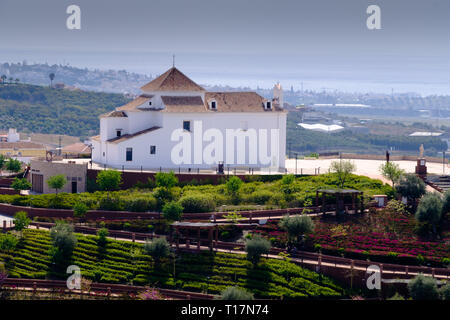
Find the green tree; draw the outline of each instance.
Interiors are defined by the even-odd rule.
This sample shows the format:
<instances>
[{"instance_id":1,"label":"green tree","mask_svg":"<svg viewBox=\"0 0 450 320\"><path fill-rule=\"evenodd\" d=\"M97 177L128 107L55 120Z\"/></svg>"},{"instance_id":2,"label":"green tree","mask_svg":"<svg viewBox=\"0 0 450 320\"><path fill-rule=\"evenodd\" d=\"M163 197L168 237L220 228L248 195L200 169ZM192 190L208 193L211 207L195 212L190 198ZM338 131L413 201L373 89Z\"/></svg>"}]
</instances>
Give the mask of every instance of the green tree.
<instances>
[{"instance_id":1,"label":"green tree","mask_svg":"<svg viewBox=\"0 0 450 320\"><path fill-rule=\"evenodd\" d=\"M220 295L220 300L254 300L254 295L246 290L245 289L234 286L232 287L228 287L223 290Z\"/></svg>"},{"instance_id":2,"label":"green tree","mask_svg":"<svg viewBox=\"0 0 450 320\"><path fill-rule=\"evenodd\" d=\"M440 296L442 300L450 300L450 282L448 282L440 288L439 291Z\"/></svg>"},{"instance_id":3,"label":"green tree","mask_svg":"<svg viewBox=\"0 0 450 320\"><path fill-rule=\"evenodd\" d=\"M165 204L162 209L163 215L166 220L171 221L177 221L181 219L183 214L183 209L182 205L175 201L172 201Z\"/></svg>"},{"instance_id":4,"label":"green tree","mask_svg":"<svg viewBox=\"0 0 450 320\"><path fill-rule=\"evenodd\" d=\"M422 198L417 208L415 215L416 221L428 223L433 227L433 233L436 234L438 225L442 221L441 218L443 206L443 202L440 196L435 193L426 193Z\"/></svg>"},{"instance_id":5,"label":"green tree","mask_svg":"<svg viewBox=\"0 0 450 320\"><path fill-rule=\"evenodd\" d=\"M107 191L111 191L118 190L120 185L122 182L122 174L120 171L114 170L101 170L97 175L96 182L100 189L100 190Z\"/></svg>"},{"instance_id":6,"label":"green tree","mask_svg":"<svg viewBox=\"0 0 450 320\"><path fill-rule=\"evenodd\" d=\"M413 174L404 174L400 180L396 188L397 192L404 197L406 197L409 201L413 201L413 202L421 197L425 194L426 188L425 184L422 179L420 179L417 175Z\"/></svg>"},{"instance_id":7,"label":"green tree","mask_svg":"<svg viewBox=\"0 0 450 320\"><path fill-rule=\"evenodd\" d=\"M254 266L256 266L260 260L261 256L261 255L270 253L271 245L269 241L259 236L256 236L251 239L247 239L245 245L245 250L247 253L247 259L252 262Z\"/></svg>"},{"instance_id":8,"label":"green tree","mask_svg":"<svg viewBox=\"0 0 450 320\"><path fill-rule=\"evenodd\" d=\"M11 186L14 190L18 191L25 190L30 190L32 186L32 184L25 178L19 178L17 176L11 184Z\"/></svg>"},{"instance_id":9,"label":"green tree","mask_svg":"<svg viewBox=\"0 0 450 320\"><path fill-rule=\"evenodd\" d=\"M55 72L54 74L53 72L49 74L49 78L51 82L51 83L50 87L54 87L53 86L52 84L55 77Z\"/></svg>"},{"instance_id":10,"label":"green tree","mask_svg":"<svg viewBox=\"0 0 450 320\"><path fill-rule=\"evenodd\" d=\"M231 197L233 204L238 204L240 200L240 189L243 183L241 179L236 176L231 176L226 183L226 189L228 193Z\"/></svg>"},{"instance_id":11,"label":"green tree","mask_svg":"<svg viewBox=\"0 0 450 320\"><path fill-rule=\"evenodd\" d=\"M399 165L395 163L391 162L387 162L383 164L382 164L379 169L383 177L384 177L392 182L392 185L395 190L395 185L405 173L405 171L399 167Z\"/></svg>"},{"instance_id":12,"label":"green tree","mask_svg":"<svg viewBox=\"0 0 450 320\"><path fill-rule=\"evenodd\" d=\"M80 219L84 219L88 211L88 208L86 204L82 202L78 202L73 206L74 216L75 217Z\"/></svg>"},{"instance_id":13,"label":"green tree","mask_svg":"<svg viewBox=\"0 0 450 320\"><path fill-rule=\"evenodd\" d=\"M419 274L413 279L408 283L408 288L410 296L414 300L435 300L439 299L439 295L436 282L434 278L424 276L423 274Z\"/></svg>"},{"instance_id":14,"label":"green tree","mask_svg":"<svg viewBox=\"0 0 450 320\"><path fill-rule=\"evenodd\" d=\"M6 159L5 158L3 154L0 154L0 170L3 169L3 168L5 164Z\"/></svg>"},{"instance_id":15,"label":"green tree","mask_svg":"<svg viewBox=\"0 0 450 320\"><path fill-rule=\"evenodd\" d=\"M18 160L11 158L7 160L5 164L5 169L8 170L12 172L19 172L21 169L21 162Z\"/></svg>"},{"instance_id":16,"label":"green tree","mask_svg":"<svg viewBox=\"0 0 450 320\"><path fill-rule=\"evenodd\" d=\"M63 188L67 181L64 175L61 174L50 177L47 181L47 183L50 188L55 189L56 193L57 194L58 194L58 190Z\"/></svg>"},{"instance_id":17,"label":"green tree","mask_svg":"<svg viewBox=\"0 0 450 320\"><path fill-rule=\"evenodd\" d=\"M57 267L63 267L69 262L72 255L74 249L77 243L77 239L73 232L74 229L73 226L64 221L57 221L55 226L50 229L50 237L52 242L52 246L50 250L50 255L53 261Z\"/></svg>"},{"instance_id":18,"label":"green tree","mask_svg":"<svg viewBox=\"0 0 450 320\"><path fill-rule=\"evenodd\" d=\"M18 243L18 241L17 237L12 234L8 233L4 234L0 234L0 251L7 252L7 253L12 252L13 252L16 247Z\"/></svg>"},{"instance_id":19,"label":"green tree","mask_svg":"<svg viewBox=\"0 0 450 320\"><path fill-rule=\"evenodd\" d=\"M356 165L352 162L349 160L338 160L340 161L335 161L331 162L330 167L331 172L335 173L337 176L338 181L341 188L344 188L344 186L348 178L352 172L356 171Z\"/></svg>"},{"instance_id":20,"label":"green tree","mask_svg":"<svg viewBox=\"0 0 450 320\"><path fill-rule=\"evenodd\" d=\"M310 216L304 215L299 215L291 216L287 215L280 220L279 224L280 228L287 231L288 235L290 241L295 241L299 243L305 234L310 233L314 231L314 223Z\"/></svg>"},{"instance_id":21,"label":"green tree","mask_svg":"<svg viewBox=\"0 0 450 320\"><path fill-rule=\"evenodd\" d=\"M14 224L15 230L22 233L23 230L27 228L31 221L32 220L28 218L27 212L23 211L18 211L14 216Z\"/></svg>"},{"instance_id":22,"label":"green tree","mask_svg":"<svg viewBox=\"0 0 450 320\"><path fill-rule=\"evenodd\" d=\"M174 187L178 184L178 179L175 175L173 171L167 173L162 172L158 172L155 177L156 185L158 187L164 188L167 190L169 190Z\"/></svg>"},{"instance_id":23,"label":"green tree","mask_svg":"<svg viewBox=\"0 0 450 320\"><path fill-rule=\"evenodd\" d=\"M106 245L107 241L107 237L109 234L109 233L108 229L104 228L100 228L97 232L98 239L96 240L99 242L97 242L100 247L104 247Z\"/></svg>"},{"instance_id":24,"label":"green tree","mask_svg":"<svg viewBox=\"0 0 450 320\"><path fill-rule=\"evenodd\" d=\"M170 246L166 239L164 238L157 238L150 242L148 239L144 245L143 249L146 254L152 256L155 262L155 264L159 264L160 260L164 258L168 257L170 252Z\"/></svg>"}]
</instances>

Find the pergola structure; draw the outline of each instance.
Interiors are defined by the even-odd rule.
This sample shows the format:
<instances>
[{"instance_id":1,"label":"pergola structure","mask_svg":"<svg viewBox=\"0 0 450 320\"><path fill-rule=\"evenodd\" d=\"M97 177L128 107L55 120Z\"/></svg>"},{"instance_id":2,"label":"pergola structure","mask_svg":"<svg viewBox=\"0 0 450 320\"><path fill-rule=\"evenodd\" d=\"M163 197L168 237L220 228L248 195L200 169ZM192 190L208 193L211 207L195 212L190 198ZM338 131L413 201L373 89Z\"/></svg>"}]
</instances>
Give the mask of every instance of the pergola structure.
<instances>
[{"instance_id":1,"label":"pergola structure","mask_svg":"<svg viewBox=\"0 0 450 320\"><path fill-rule=\"evenodd\" d=\"M179 246L180 237L182 234L183 230L197 230L197 250L200 250L200 246L201 242L200 234L201 230L208 230L208 245L211 251L213 250L213 232L214 234L214 239L217 245L218 237L218 224L214 223L190 222L175 222L170 226L175 228L176 236L176 247L178 250ZM186 242L186 248L190 249L190 238L185 236ZM171 243L173 243L172 232L170 232L170 237L169 239Z\"/></svg>"},{"instance_id":2,"label":"pergola structure","mask_svg":"<svg viewBox=\"0 0 450 320\"><path fill-rule=\"evenodd\" d=\"M363 192L358 190L352 189L320 189L316 191L316 206L319 206L319 194L321 194L322 202L321 209L325 215L327 206L326 203L326 195L334 195L336 198L336 214L344 211L348 213L348 206L344 202L344 197L348 195L352 196L351 210L354 210L354 214L358 212L357 200L359 204L360 213L363 213Z\"/></svg>"}]
</instances>

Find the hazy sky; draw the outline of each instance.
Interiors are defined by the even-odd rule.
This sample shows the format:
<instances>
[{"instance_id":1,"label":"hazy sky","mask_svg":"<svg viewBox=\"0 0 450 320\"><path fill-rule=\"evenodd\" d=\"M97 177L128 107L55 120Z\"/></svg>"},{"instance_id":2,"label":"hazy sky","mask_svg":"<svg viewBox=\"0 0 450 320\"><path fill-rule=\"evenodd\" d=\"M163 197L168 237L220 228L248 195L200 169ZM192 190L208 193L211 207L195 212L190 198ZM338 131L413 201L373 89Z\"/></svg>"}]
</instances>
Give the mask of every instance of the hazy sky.
<instances>
[{"instance_id":1,"label":"hazy sky","mask_svg":"<svg viewBox=\"0 0 450 320\"><path fill-rule=\"evenodd\" d=\"M174 52L177 66L206 83L262 85L280 80L284 86L298 87L301 80L313 87L332 87L349 91L377 89L386 91L392 87L402 91L450 92L450 0L425 0L421 1L403 0L308 0L225 0L70 0L0 0L0 61L19 61L60 63L67 62L80 67L124 69L142 73L161 73L171 65ZM66 25L66 9L71 3L81 7L81 30L67 30ZM368 30L366 26L367 8L371 3L381 7L381 30Z\"/></svg>"}]
</instances>

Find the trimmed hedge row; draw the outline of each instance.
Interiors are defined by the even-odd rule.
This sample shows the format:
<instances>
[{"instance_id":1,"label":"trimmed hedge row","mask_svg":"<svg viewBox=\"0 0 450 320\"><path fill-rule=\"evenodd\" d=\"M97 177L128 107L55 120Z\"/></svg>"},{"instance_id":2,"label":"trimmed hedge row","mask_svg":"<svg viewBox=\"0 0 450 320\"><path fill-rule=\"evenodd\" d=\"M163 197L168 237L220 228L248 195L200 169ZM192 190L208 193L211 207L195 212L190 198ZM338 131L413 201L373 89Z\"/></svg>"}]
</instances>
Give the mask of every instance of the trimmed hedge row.
<instances>
[{"instance_id":1,"label":"trimmed hedge row","mask_svg":"<svg viewBox=\"0 0 450 320\"><path fill-rule=\"evenodd\" d=\"M259 298L285 298L296 299L309 297L316 298L340 298L346 296L346 291L332 280L326 277L320 277L318 274L286 261L274 259L262 259L261 263L255 268L243 255L236 254L203 252L194 254L188 253L180 253L177 257L175 263L175 276L172 258L163 260L159 265L155 264L152 258L143 253L141 244L123 241L109 240L103 252L97 244L97 237L76 234L78 241L70 263L79 266L84 277L100 282L111 283L124 283L138 285L153 285L158 287L178 289L199 292L205 291L218 294L227 287L237 285L251 291ZM48 252L51 246L49 232L42 230L26 229L23 238L19 243L14 253L0 252L0 261L4 261L10 277L39 278L53 277L66 279L68 275L55 273L51 267Z\"/></svg>"}]
</instances>

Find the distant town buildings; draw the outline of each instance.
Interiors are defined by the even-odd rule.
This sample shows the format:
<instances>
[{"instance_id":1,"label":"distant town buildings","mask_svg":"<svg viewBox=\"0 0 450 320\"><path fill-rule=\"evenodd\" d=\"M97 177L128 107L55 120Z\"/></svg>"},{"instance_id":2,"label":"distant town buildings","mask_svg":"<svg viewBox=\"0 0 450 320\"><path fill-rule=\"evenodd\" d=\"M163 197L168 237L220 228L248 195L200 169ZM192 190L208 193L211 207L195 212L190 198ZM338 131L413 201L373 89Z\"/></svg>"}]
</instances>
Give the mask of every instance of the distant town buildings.
<instances>
[{"instance_id":1,"label":"distant town buildings","mask_svg":"<svg viewBox=\"0 0 450 320\"><path fill-rule=\"evenodd\" d=\"M0 135L0 154L10 157L41 157L46 155L46 149L44 145L26 140L20 140L19 134L16 129L10 128L7 134Z\"/></svg>"}]
</instances>

